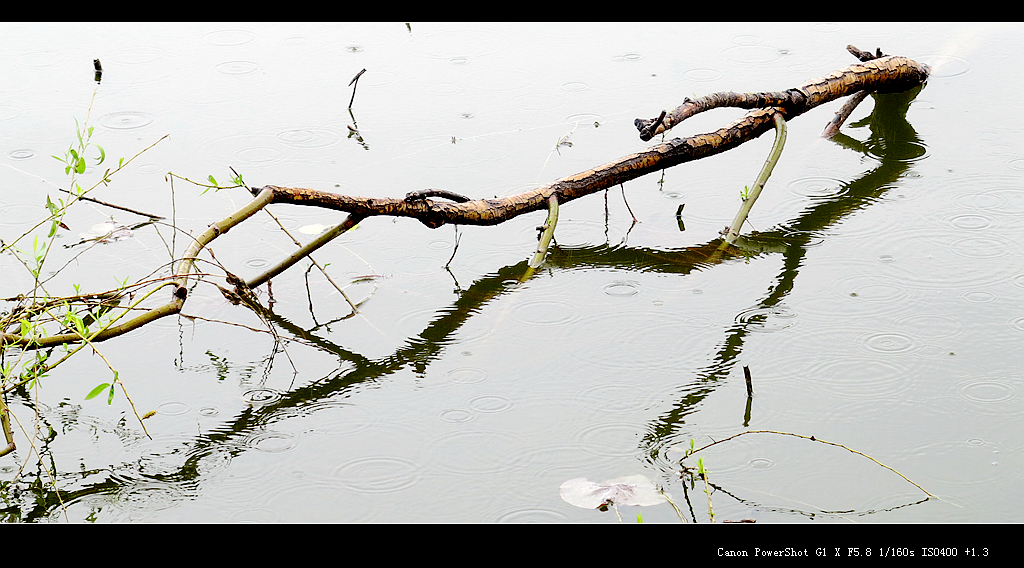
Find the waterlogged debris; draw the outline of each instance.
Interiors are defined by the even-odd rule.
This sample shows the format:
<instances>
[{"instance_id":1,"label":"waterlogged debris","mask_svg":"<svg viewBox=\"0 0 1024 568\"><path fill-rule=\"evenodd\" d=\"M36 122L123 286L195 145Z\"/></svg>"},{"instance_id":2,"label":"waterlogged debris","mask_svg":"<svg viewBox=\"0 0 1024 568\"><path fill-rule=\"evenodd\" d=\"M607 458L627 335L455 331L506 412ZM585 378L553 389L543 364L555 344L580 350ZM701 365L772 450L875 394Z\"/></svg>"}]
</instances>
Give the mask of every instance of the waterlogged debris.
<instances>
[{"instance_id":1,"label":"waterlogged debris","mask_svg":"<svg viewBox=\"0 0 1024 568\"><path fill-rule=\"evenodd\" d=\"M94 225L88 232L80 234L80 237L87 241L95 240L100 242L107 243L126 239L133 236L132 230L128 227L112 220L106 222Z\"/></svg>"},{"instance_id":2,"label":"waterlogged debris","mask_svg":"<svg viewBox=\"0 0 1024 568\"><path fill-rule=\"evenodd\" d=\"M583 508L607 510L608 505L641 506L648 506L655 505L665 502L666 498L654 483L644 475L631 475L599 483L590 481L585 478L577 478L566 481L560 486L560 495L563 500L575 506Z\"/></svg>"},{"instance_id":3,"label":"waterlogged debris","mask_svg":"<svg viewBox=\"0 0 1024 568\"><path fill-rule=\"evenodd\" d=\"M318 223L314 223L300 227L299 232L309 235L318 235L322 233L328 227L322 224Z\"/></svg>"}]
</instances>

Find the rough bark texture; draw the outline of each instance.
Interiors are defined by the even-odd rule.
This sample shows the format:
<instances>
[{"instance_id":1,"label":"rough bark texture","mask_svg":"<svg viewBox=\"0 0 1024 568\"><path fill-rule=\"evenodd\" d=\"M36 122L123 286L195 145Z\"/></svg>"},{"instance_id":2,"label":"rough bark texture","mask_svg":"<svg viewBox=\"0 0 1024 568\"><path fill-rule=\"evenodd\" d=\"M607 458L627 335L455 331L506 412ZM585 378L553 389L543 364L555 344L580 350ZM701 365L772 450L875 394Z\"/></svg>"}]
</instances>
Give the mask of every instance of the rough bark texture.
<instances>
[{"instance_id":1,"label":"rough bark texture","mask_svg":"<svg viewBox=\"0 0 1024 568\"><path fill-rule=\"evenodd\" d=\"M704 111L722 107L755 108L777 107L790 120L820 105L861 91L890 92L901 92L922 84L926 81L929 72L928 67L905 57L887 56L852 65L826 76L806 82L798 87L784 91L756 93L739 93L731 92L717 93L694 100L688 98L678 107L666 116L652 132L650 127L655 123L655 119L647 120L637 119L635 123L644 141L673 127L687 118Z\"/></svg>"},{"instance_id":2,"label":"rough bark texture","mask_svg":"<svg viewBox=\"0 0 1024 568\"><path fill-rule=\"evenodd\" d=\"M497 224L522 214L547 208L548 198L555 193L562 203L602 190L659 170L726 151L758 137L773 128L773 115L779 112L789 121L817 106L860 91L899 92L923 84L928 76L928 67L905 57L889 56L855 64L787 91L759 93L718 93L694 101L689 99L662 120L635 121L643 139L646 127L656 126L653 136L699 112L723 106L734 106L754 109L738 120L713 132L671 140L589 170L513 196L455 202L430 199L438 196L456 200L467 199L443 190L424 190L410 194L407 198L375 198L347 196L313 189L267 186L273 193L273 202L315 206L343 211L364 217L380 215L413 217L433 229L447 224L482 225Z\"/></svg>"}]
</instances>

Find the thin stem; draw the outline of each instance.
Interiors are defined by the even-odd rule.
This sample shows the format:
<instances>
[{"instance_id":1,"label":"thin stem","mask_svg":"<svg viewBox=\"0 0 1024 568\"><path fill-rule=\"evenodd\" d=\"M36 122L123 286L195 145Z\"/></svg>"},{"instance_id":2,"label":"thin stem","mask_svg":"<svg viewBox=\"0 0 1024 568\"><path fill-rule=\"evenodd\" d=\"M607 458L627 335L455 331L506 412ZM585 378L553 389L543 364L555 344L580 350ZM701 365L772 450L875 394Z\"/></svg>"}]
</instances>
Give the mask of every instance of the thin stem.
<instances>
[{"instance_id":1,"label":"thin stem","mask_svg":"<svg viewBox=\"0 0 1024 568\"><path fill-rule=\"evenodd\" d=\"M702 447L689 452L688 456L715 445L746 434L759 433L764 433L791 436L822 443L842 448L852 453L865 457L878 465L895 473L905 480L913 485L930 497L938 498L896 470L888 466L861 452L840 444L817 439L813 436L808 436L786 432L763 430L750 430L716 441Z\"/></svg>"},{"instance_id":2,"label":"thin stem","mask_svg":"<svg viewBox=\"0 0 1024 568\"><path fill-rule=\"evenodd\" d=\"M746 196L741 207L728 230L723 246L733 244L738 236L743 224L771 173L780 156L785 143L787 132L785 120L780 112L776 112L773 117L776 129L776 138L769 155L762 169L749 192Z\"/></svg>"},{"instance_id":3,"label":"thin stem","mask_svg":"<svg viewBox=\"0 0 1024 568\"><path fill-rule=\"evenodd\" d=\"M553 193L548 197L549 211L547 219L544 225L542 226L543 230L540 236L537 249L529 264L529 268L531 272L542 264L545 257L554 233L558 218L559 201L557 193Z\"/></svg>"}]
</instances>

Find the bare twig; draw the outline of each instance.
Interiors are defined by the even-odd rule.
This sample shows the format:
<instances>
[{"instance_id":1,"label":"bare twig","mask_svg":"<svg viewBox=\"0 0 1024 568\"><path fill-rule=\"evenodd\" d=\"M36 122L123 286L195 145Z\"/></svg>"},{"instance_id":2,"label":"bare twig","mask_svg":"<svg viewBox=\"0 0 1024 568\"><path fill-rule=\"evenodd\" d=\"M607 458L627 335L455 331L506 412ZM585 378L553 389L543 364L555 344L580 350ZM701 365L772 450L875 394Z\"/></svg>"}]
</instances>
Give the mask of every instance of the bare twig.
<instances>
[{"instance_id":1,"label":"bare twig","mask_svg":"<svg viewBox=\"0 0 1024 568\"><path fill-rule=\"evenodd\" d=\"M351 98L347 109L351 109L353 103L358 82L358 80L367 70L364 68L354 76L352 80L350 81L349 86L353 86L353 90Z\"/></svg>"}]
</instances>

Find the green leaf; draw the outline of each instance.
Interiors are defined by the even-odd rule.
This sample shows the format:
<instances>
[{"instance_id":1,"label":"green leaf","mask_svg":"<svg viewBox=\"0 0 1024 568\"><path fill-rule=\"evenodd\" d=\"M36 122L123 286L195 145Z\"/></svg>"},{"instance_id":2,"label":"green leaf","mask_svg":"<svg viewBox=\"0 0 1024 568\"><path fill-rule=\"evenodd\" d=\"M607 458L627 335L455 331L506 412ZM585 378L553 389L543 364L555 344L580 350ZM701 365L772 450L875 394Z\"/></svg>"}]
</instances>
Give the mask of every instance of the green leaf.
<instances>
[{"instance_id":1,"label":"green leaf","mask_svg":"<svg viewBox=\"0 0 1024 568\"><path fill-rule=\"evenodd\" d=\"M75 166L76 173L80 174L84 173L86 168L86 164L84 158L79 158Z\"/></svg>"},{"instance_id":2,"label":"green leaf","mask_svg":"<svg viewBox=\"0 0 1024 568\"><path fill-rule=\"evenodd\" d=\"M102 146L98 145L99 144L94 144L95 147L99 150L100 154L99 158L97 158L97 165L98 165L102 164L105 159L105 152Z\"/></svg>"},{"instance_id":3,"label":"green leaf","mask_svg":"<svg viewBox=\"0 0 1024 568\"><path fill-rule=\"evenodd\" d=\"M86 395L85 400L89 400L96 397L106 389L112 386L110 383L102 383L96 387Z\"/></svg>"},{"instance_id":4,"label":"green leaf","mask_svg":"<svg viewBox=\"0 0 1024 568\"><path fill-rule=\"evenodd\" d=\"M108 405L111 405L114 397L115 392L114 388L114 384L111 384L109 390L108 401L107 399ZM115 382L116 380L116 375L117 373L115 371Z\"/></svg>"}]
</instances>

